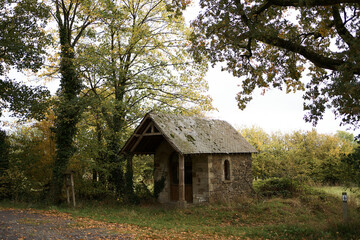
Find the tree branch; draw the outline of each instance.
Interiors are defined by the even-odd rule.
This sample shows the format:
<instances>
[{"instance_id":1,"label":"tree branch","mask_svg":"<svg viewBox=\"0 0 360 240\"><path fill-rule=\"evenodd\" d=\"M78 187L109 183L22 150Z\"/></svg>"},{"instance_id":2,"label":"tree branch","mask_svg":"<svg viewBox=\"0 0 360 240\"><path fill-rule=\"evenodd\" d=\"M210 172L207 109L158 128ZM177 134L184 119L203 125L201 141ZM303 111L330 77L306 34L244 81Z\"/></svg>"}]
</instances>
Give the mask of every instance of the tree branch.
<instances>
[{"instance_id":1,"label":"tree branch","mask_svg":"<svg viewBox=\"0 0 360 240\"><path fill-rule=\"evenodd\" d=\"M298 7L308 7L325 6L329 6L344 3L359 3L359 0L306 0L268 0L262 4L255 10L253 11L253 15L257 15L263 12L272 6L291 7L289 6Z\"/></svg>"},{"instance_id":2,"label":"tree branch","mask_svg":"<svg viewBox=\"0 0 360 240\"><path fill-rule=\"evenodd\" d=\"M359 0L269 0L268 3L269 1L271 5L280 6L290 6L299 7L303 6L306 7L325 6L329 6L344 3L359 3Z\"/></svg>"},{"instance_id":3,"label":"tree branch","mask_svg":"<svg viewBox=\"0 0 360 240\"><path fill-rule=\"evenodd\" d=\"M339 35L347 44L351 49L354 45L355 41L354 41L355 39L351 34L345 27L340 15L339 11L338 6L332 6L332 12L334 19L334 24L337 31Z\"/></svg>"},{"instance_id":4,"label":"tree branch","mask_svg":"<svg viewBox=\"0 0 360 240\"><path fill-rule=\"evenodd\" d=\"M352 63L337 59L333 59L319 54L312 50L307 47L302 46L291 41L287 40L261 32L257 31L256 33L253 33L253 37L258 40L267 44L288 50L301 55L313 63L318 67L324 68L326 69L338 71L340 67L346 64L352 69L353 69L355 74L360 74L360 66L352 64Z\"/></svg>"},{"instance_id":5,"label":"tree branch","mask_svg":"<svg viewBox=\"0 0 360 240\"><path fill-rule=\"evenodd\" d=\"M73 46L71 47L74 47L82 35L84 30L93 22L88 20L90 19L88 18L90 18L88 15L87 17L80 29L79 33L78 33L73 42L71 45Z\"/></svg>"}]
</instances>

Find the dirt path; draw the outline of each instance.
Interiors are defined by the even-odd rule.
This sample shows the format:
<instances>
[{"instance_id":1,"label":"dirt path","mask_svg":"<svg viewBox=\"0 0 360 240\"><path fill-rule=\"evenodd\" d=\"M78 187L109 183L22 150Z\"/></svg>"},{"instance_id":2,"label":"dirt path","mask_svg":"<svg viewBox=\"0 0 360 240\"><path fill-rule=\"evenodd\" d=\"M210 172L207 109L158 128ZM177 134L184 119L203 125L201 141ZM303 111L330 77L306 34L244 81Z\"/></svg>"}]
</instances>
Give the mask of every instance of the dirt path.
<instances>
[{"instance_id":1,"label":"dirt path","mask_svg":"<svg viewBox=\"0 0 360 240\"><path fill-rule=\"evenodd\" d=\"M0 209L0 239L8 240L31 239L37 240L44 239L124 239L132 239L134 235L127 233L124 225L116 224L110 224L89 220L91 219L79 218L72 218L70 215L61 213L48 211L30 210Z\"/></svg>"}]
</instances>

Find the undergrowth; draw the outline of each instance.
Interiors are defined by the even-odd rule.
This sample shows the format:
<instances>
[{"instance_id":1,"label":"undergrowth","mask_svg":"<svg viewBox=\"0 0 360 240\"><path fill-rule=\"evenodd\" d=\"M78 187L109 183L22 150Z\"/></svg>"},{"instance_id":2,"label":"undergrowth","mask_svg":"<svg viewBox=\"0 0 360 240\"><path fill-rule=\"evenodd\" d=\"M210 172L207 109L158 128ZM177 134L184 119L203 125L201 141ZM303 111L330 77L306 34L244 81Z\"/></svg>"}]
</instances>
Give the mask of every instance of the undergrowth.
<instances>
[{"instance_id":1,"label":"undergrowth","mask_svg":"<svg viewBox=\"0 0 360 240\"><path fill-rule=\"evenodd\" d=\"M349 213L350 219L348 223L344 223L342 219L342 200L318 189L308 188L302 188L302 191L296 190L296 196L288 197L274 197L241 199L236 202L224 204L216 203L197 206L190 206L184 209L175 208L152 203L135 206L128 206L115 203L107 203L95 201L91 202L80 202L76 208L64 206L47 206L36 204L5 202L0 203L3 208L15 207L20 208L37 208L68 213L75 217L85 217L112 223L129 224L138 226L146 232L150 231L154 238L177 238L185 234L189 238L199 238L201 234L204 238L273 239L359 239L360 233L360 208L354 203L349 204Z\"/></svg>"}]
</instances>

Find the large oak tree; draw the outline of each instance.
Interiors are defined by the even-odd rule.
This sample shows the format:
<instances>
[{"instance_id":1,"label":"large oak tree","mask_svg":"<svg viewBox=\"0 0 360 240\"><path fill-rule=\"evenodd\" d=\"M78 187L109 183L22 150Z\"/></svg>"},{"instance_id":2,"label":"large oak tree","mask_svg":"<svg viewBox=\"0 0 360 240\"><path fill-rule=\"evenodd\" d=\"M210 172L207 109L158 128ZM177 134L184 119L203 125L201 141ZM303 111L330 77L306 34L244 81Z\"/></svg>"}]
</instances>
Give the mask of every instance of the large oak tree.
<instances>
[{"instance_id":1,"label":"large oak tree","mask_svg":"<svg viewBox=\"0 0 360 240\"><path fill-rule=\"evenodd\" d=\"M207 55L212 63L221 62L226 62L225 70L232 72L234 76L242 77L242 89L237 96L239 108L243 110L252 97L254 89L259 88L265 91L270 88L286 88L287 92L305 89L304 100L304 108L307 112L305 120L316 124L322 117L327 108L332 109L336 117L341 118L342 124L351 124L356 127L360 120L360 0L199 0L203 11L193 23L196 31L193 37L193 49L196 56ZM303 78L305 66L309 71L310 80Z\"/></svg>"}]
</instances>

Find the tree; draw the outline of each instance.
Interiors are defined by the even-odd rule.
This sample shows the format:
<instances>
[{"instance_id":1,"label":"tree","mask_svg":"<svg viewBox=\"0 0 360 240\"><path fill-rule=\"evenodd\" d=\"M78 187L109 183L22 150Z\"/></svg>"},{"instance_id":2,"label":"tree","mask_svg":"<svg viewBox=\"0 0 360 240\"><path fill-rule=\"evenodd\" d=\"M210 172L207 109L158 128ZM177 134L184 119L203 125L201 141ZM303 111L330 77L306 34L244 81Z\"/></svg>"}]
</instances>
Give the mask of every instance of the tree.
<instances>
[{"instance_id":1,"label":"tree","mask_svg":"<svg viewBox=\"0 0 360 240\"><path fill-rule=\"evenodd\" d=\"M54 10L53 15L57 24L57 28L59 36L60 50L60 66L59 70L61 75L60 86L58 93L58 100L55 112L56 155L54 165L52 179L52 196L55 203L61 202L61 190L63 186L63 177L68 165L69 160L75 150L73 143L77 130L76 124L78 123L81 115L82 107L80 103L79 94L82 88L82 84L75 63L75 48L83 34L85 30L94 20L92 13L96 6L96 1L82 1L72 0L68 1L62 0L53 0Z\"/></svg>"},{"instance_id":2,"label":"tree","mask_svg":"<svg viewBox=\"0 0 360 240\"><path fill-rule=\"evenodd\" d=\"M0 87L1 91L0 102L0 117L2 114L3 109L8 109L13 112L13 115L22 118L31 118L40 119L44 117L44 111L48 106L49 103L48 100L50 96L50 92L44 87L40 86L34 87L30 87L26 85L18 83L8 79L4 80L0 80Z\"/></svg>"},{"instance_id":3,"label":"tree","mask_svg":"<svg viewBox=\"0 0 360 240\"><path fill-rule=\"evenodd\" d=\"M45 48L48 44L49 40L45 32L42 28L46 23L49 16L49 8L43 3L36 0L0 0L0 28L2 32L0 36L0 58L1 62L0 69L0 75L4 75L6 71L9 67L16 67L18 70L27 69L37 70L43 65L43 54L45 54Z\"/></svg>"},{"instance_id":4,"label":"tree","mask_svg":"<svg viewBox=\"0 0 360 240\"><path fill-rule=\"evenodd\" d=\"M131 157L125 158L120 156L119 152L129 133L129 128L150 110L187 112L198 113L205 109L211 109L210 98L204 94L207 87L203 78L206 70L206 63L195 63L187 51L188 42L187 37L188 30L185 26L184 19L177 14L169 11L168 1L161 0L131 1L126 0L119 2L106 2L97 14L100 24L89 33L89 42L93 44L84 44L78 58L81 71L87 87L84 91L85 96L92 105L89 109L92 113L99 145L106 144L106 159L109 175L109 181L115 185L117 194L121 195L125 193L132 194L133 190L132 162ZM100 127L105 121L106 129ZM103 136L106 141L100 141ZM104 156L98 159L104 161Z\"/></svg>"},{"instance_id":5,"label":"tree","mask_svg":"<svg viewBox=\"0 0 360 240\"><path fill-rule=\"evenodd\" d=\"M45 119L30 126L18 126L17 130L12 133L9 137L11 150L9 155L10 161L8 174L11 181L11 188L16 198L22 197L24 199L36 199L36 193L42 195L48 192L51 180L52 168L55 152L54 134L52 131L54 119L53 113L50 113Z\"/></svg>"},{"instance_id":6,"label":"tree","mask_svg":"<svg viewBox=\"0 0 360 240\"><path fill-rule=\"evenodd\" d=\"M232 72L234 76L242 77L242 91L238 93L237 97L239 108L243 110L252 98L251 94L257 88L265 90L271 88L285 89L288 92L306 89L304 96L304 108L307 112L304 120L316 124L322 117L326 108L331 108L337 117L341 118L342 124L352 124L356 127L360 120L360 86L359 82L360 68L360 37L360 5L358 0L253 0L249 1L245 0L201 0L200 5L204 10L193 23L196 32L193 36L193 51L196 57L206 55L214 65L217 61L228 63L223 69ZM311 79L308 83L303 77L304 66L308 68Z\"/></svg>"},{"instance_id":7,"label":"tree","mask_svg":"<svg viewBox=\"0 0 360 240\"><path fill-rule=\"evenodd\" d=\"M346 176L346 183L348 184L352 184L354 183L360 186L360 140L358 135L357 139L355 149L350 155L346 155L343 157L342 162L346 164L349 168L345 176ZM345 137L343 135L340 137ZM354 141L354 138L351 139ZM349 136L345 136L346 137L348 137Z\"/></svg>"},{"instance_id":8,"label":"tree","mask_svg":"<svg viewBox=\"0 0 360 240\"><path fill-rule=\"evenodd\" d=\"M284 134L278 133L267 134L262 129L254 128L242 129L241 134L258 150L257 154L253 156L253 174L255 178L264 179L278 177L285 177L305 181L334 184L354 181L353 175L353 171L349 172L349 166L343 159L353 153L356 145L351 134L344 132L340 132L335 135L323 134L318 134L315 130L303 132L299 131Z\"/></svg>"},{"instance_id":9,"label":"tree","mask_svg":"<svg viewBox=\"0 0 360 240\"><path fill-rule=\"evenodd\" d=\"M5 131L1 130L0 131L0 172L1 172L0 176L3 174L6 169L8 169L9 161L9 146L7 136Z\"/></svg>"},{"instance_id":10,"label":"tree","mask_svg":"<svg viewBox=\"0 0 360 240\"><path fill-rule=\"evenodd\" d=\"M19 71L29 69L35 72L43 65L43 58L46 46L50 43L50 39L42 28L46 23L49 16L49 8L43 3L36 0L0 0L0 27L1 31L0 40L0 115L1 117L4 109L10 110L14 115L24 118L36 118L38 119L43 117L43 110L48 106L46 101L51 93L43 87L32 87L22 84L12 79L7 76L10 69L15 68ZM8 178L9 158L10 146L5 131L0 129L0 197L8 197L10 182Z\"/></svg>"},{"instance_id":11,"label":"tree","mask_svg":"<svg viewBox=\"0 0 360 240\"><path fill-rule=\"evenodd\" d=\"M38 118L43 117L42 112L46 107L45 100L50 96L49 92L43 87L30 87L7 77L8 69L15 68L20 71L25 69L29 69L36 72L43 64L45 49L51 41L43 29L49 17L49 9L44 3L33 0L27 0L23 1L17 0L12 0L8 1L0 0L0 28L2 31L0 37L0 115L2 115L2 111L6 108L13 112L16 116L27 118L33 117Z\"/></svg>"},{"instance_id":12,"label":"tree","mask_svg":"<svg viewBox=\"0 0 360 240\"><path fill-rule=\"evenodd\" d=\"M8 197L9 190L9 181L7 181L6 171L8 170L9 166L9 146L8 137L6 134L6 132L0 129L0 200Z\"/></svg>"}]
</instances>

